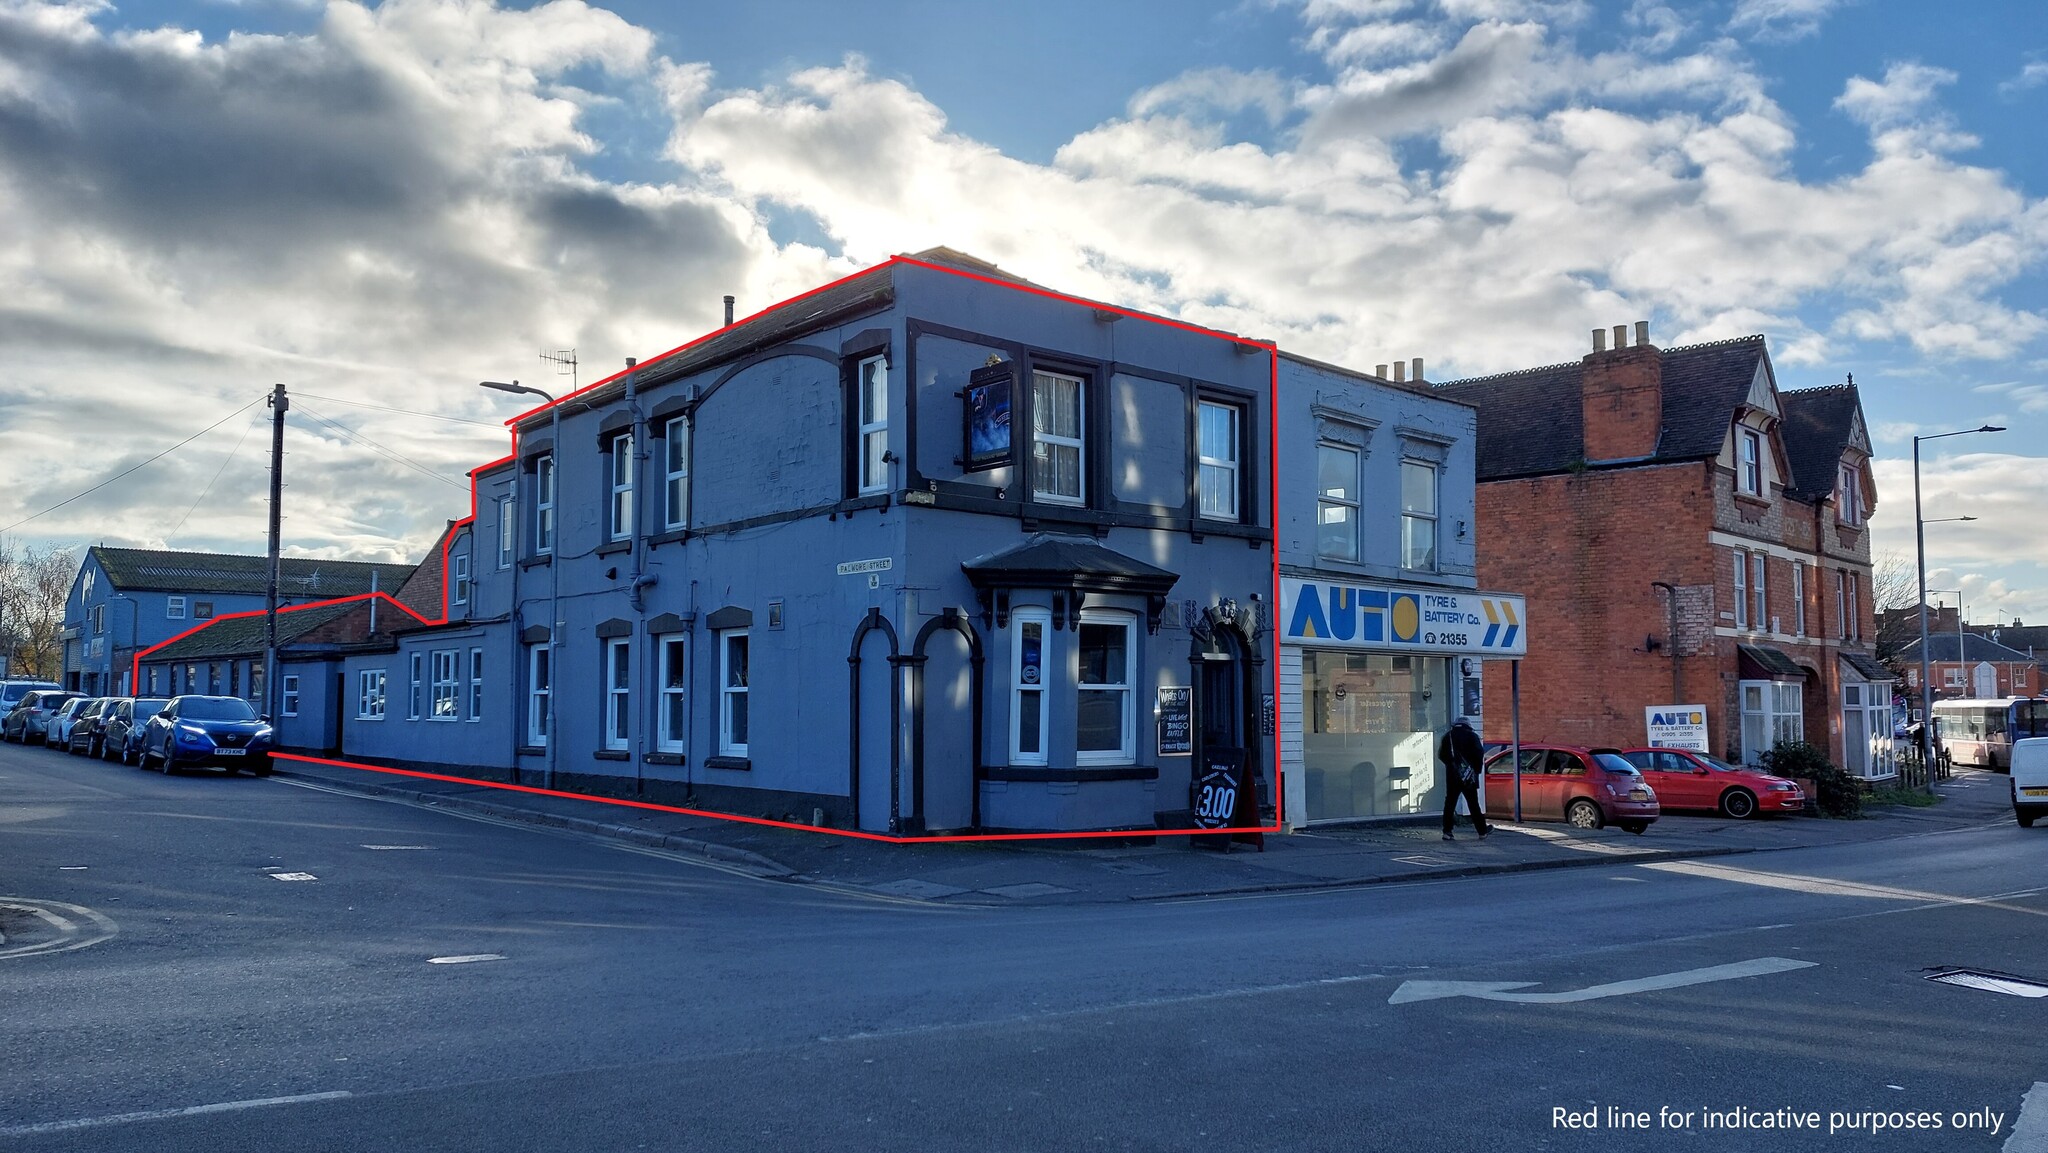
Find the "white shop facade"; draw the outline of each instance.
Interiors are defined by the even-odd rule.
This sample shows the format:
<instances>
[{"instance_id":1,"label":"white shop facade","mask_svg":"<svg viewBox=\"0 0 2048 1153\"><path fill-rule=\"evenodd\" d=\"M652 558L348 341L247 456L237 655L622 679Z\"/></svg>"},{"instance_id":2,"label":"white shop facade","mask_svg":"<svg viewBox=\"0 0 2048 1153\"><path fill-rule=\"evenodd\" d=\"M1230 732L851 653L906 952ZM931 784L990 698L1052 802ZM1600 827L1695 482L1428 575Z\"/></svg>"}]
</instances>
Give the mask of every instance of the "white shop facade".
<instances>
[{"instance_id":1,"label":"white shop facade","mask_svg":"<svg viewBox=\"0 0 2048 1153\"><path fill-rule=\"evenodd\" d=\"M1395 584L1370 584L1283 576L1279 586L1279 720L1287 824L1298 827L1317 823L1402 818L1441 811L1445 786L1435 747L1455 717L1466 716L1479 731L1488 704L1505 712L1512 706L1504 691L1490 703L1482 676L1483 660L1515 660L1527 652L1526 610L1522 596Z\"/></svg>"}]
</instances>

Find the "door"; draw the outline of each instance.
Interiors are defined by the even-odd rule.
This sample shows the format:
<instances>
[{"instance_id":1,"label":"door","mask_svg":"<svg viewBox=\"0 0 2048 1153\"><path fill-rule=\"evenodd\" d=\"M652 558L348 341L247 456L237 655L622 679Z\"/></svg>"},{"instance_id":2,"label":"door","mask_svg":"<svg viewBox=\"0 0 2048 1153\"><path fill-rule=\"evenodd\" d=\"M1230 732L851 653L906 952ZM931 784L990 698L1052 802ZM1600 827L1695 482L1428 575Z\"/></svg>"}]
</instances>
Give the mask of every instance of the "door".
<instances>
[{"instance_id":1,"label":"door","mask_svg":"<svg viewBox=\"0 0 2048 1153\"><path fill-rule=\"evenodd\" d=\"M1201 714L1199 721L1203 747L1207 749L1224 748L1242 748L1241 737L1243 706L1238 662L1226 656L1205 654L1201 669L1202 684L1200 688Z\"/></svg>"},{"instance_id":2,"label":"door","mask_svg":"<svg viewBox=\"0 0 2048 1153\"><path fill-rule=\"evenodd\" d=\"M1981 699L1993 698L1997 696L1997 676L1994 666L1987 662L1981 662L1973 669L1973 691L1975 696Z\"/></svg>"}]
</instances>

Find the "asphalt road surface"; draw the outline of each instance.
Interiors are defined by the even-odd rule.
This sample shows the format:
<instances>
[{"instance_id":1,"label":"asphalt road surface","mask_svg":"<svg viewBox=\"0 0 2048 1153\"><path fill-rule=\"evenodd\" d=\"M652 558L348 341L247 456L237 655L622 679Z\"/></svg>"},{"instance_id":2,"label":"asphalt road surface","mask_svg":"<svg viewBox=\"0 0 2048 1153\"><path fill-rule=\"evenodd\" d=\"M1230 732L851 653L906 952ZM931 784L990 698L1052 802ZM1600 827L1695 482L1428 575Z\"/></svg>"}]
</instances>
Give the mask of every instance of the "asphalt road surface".
<instances>
[{"instance_id":1,"label":"asphalt road surface","mask_svg":"<svg viewBox=\"0 0 2048 1153\"><path fill-rule=\"evenodd\" d=\"M39 1150L1184 1150L2047 1150L2048 999L1927 980L1955 967L2048 982L2048 829L1998 824L1834 848L1231 899L1036 908L943 908L737 875L689 858L270 780L160 775L13 745L0 752L0 1147Z\"/></svg>"}]
</instances>

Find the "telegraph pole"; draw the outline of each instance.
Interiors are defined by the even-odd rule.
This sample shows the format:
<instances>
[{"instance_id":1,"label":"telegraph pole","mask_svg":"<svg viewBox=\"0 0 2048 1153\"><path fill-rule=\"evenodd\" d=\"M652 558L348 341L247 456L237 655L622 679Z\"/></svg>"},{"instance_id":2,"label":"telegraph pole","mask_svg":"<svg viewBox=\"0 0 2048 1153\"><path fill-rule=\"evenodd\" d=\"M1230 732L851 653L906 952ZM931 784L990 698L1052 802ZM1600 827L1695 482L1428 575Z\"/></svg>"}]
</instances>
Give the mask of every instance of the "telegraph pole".
<instances>
[{"instance_id":1,"label":"telegraph pole","mask_svg":"<svg viewBox=\"0 0 2048 1153\"><path fill-rule=\"evenodd\" d=\"M268 563L264 693L262 715L275 718L274 702L277 690L277 620L280 574L281 500L284 428L289 404L284 384L278 382L268 400L273 416L269 503Z\"/></svg>"}]
</instances>

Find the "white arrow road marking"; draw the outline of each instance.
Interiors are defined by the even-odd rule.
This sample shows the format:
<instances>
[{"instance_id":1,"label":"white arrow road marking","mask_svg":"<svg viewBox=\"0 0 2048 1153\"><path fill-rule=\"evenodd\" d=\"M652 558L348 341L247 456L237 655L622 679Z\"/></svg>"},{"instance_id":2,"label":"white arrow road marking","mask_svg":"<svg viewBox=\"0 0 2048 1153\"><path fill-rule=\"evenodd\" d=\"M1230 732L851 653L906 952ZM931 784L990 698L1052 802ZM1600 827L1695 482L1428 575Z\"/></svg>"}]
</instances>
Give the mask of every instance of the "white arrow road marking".
<instances>
[{"instance_id":1,"label":"white arrow road marking","mask_svg":"<svg viewBox=\"0 0 2048 1153\"><path fill-rule=\"evenodd\" d=\"M2022 1107L2008 1139L2002 1147L2002 1153L2048 1153L2048 1082L2036 1082L2022 1098Z\"/></svg>"},{"instance_id":2,"label":"white arrow road marking","mask_svg":"<svg viewBox=\"0 0 2048 1153\"><path fill-rule=\"evenodd\" d=\"M168 1109L0 1128L0 1137L26 1136L195 1115L236 1111L255 1108L349 1098L352 1094L344 1090L291 1096L238 1101L172 1109Z\"/></svg>"},{"instance_id":3,"label":"white arrow road marking","mask_svg":"<svg viewBox=\"0 0 2048 1153\"><path fill-rule=\"evenodd\" d=\"M500 960L507 959L505 955L497 954L476 954L474 955L464 955L446 956L429 958L427 963L434 964L460 964Z\"/></svg>"},{"instance_id":4,"label":"white arrow road marking","mask_svg":"<svg viewBox=\"0 0 2048 1153\"><path fill-rule=\"evenodd\" d=\"M269 874L274 879L282 881L313 881L318 879L315 875L303 872L274 872Z\"/></svg>"},{"instance_id":5,"label":"white arrow road marking","mask_svg":"<svg viewBox=\"0 0 2048 1153\"><path fill-rule=\"evenodd\" d=\"M1529 987L1533 982L1488 982L1406 981L1388 998L1391 1004L1464 996L1496 1001L1529 1004L1557 1004L1578 1002L1815 967L1814 962L1770 957L1554 993L1523 993L1506 991Z\"/></svg>"}]
</instances>

